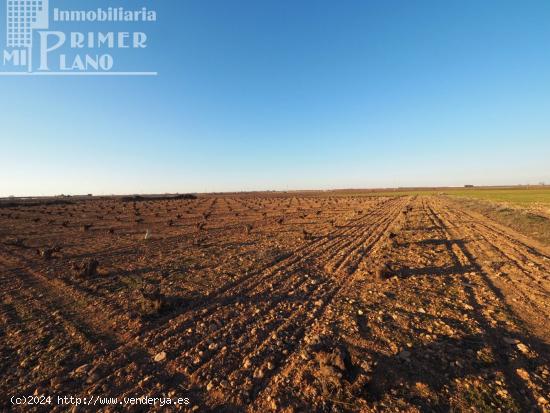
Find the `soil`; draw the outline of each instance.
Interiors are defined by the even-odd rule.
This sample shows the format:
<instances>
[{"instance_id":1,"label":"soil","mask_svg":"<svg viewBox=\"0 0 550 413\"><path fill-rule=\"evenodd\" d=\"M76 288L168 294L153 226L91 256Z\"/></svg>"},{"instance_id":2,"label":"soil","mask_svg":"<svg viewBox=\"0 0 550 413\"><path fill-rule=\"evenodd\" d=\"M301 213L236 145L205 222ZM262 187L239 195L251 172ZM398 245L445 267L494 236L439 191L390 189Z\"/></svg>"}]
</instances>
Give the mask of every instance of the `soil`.
<instances>
[{"instance_id":1,"label":"soil","mask_svg":"<svg viewBox=\"0 0 550 413\"><path fill-rule=\"evenodd\" d=\"M191 404L169 407L125 407L125 411L300 412L550 411L550 253L546 247L446 197L430 196L381 197L312 193L201 196L196 199L141 199L137 202L108 199L75 201L71 204L13 205L0 209L0 411L77 411L70 406L12 406L10 396L41 395L122 397L188 397ZM102 407L102 411L121 411L122 406ZM97 407L80 406L78 411L98 411Z\"/></svg>"}]
</instances>

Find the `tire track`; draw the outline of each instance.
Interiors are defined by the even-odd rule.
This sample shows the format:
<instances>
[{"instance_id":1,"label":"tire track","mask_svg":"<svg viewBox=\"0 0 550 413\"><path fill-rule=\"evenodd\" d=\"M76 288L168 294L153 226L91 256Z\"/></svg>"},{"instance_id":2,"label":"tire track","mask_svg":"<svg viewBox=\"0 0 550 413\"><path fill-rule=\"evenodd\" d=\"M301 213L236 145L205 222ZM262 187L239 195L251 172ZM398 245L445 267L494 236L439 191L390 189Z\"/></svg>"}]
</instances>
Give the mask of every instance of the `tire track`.
<instances>
[{"instance_id":1,"label":"tire track","mask_svg":"<svg viewBox=\"0 0 550 413\"><path fill-rule=\"evenodd\" d=\"M252 398L248 411L261 410L263 401L266 392L277 394L285 391L279 387L287 379L301 368L302 362L297 352L303 345L304 338L316 331L321 330L326 326L330 325L337 316L333 308L331 314L327 316L327 309L332 307L337 297L345 296L348 291L354 287L358 275L356 271L349 277L340 279L337 290L331 298L330 302L324 310L322 315L317 316L311 324L304 331L302 335L300 344L295 347L293 352L290 356L286 357L284 362L271 374L255 387L256 394ZM410 199L404 199L393 210L387 211L386 215L376 228L371 231L368 239L364 248L366 252L373 251L386 232L399 218L402 208L407 205ZM371 256L370 259L376 261L376 256ZM380 254L383 250L378 250L376 255Z\"/></svg>"},{"instance_id":2,"label":"tire track","mask_svg":"<svg viewBox=\"0 0 550 413\"><path fill-rule=\"evenodd\" d=\"M491 278L491 268L477 261L471 251L467 248L465 244L456 244L459 250L458 254L455 249L449 251L454 257L453 259L459 262L465 261L475 268L480 275L481 280L496 299L500 301L500 306L503 307L509 318L515 321L519 319L512 309L505 301L505 295L493 282ZM502 345L504 338L501 331L493 327L490 321L486 319L481 310L484 306L482 300L477 298L477 289L469 283L463 275L461 278L464 292L469 299L470 303L476 310L473 314L478 324L484 331L484 335L489 343L493 351L497 354ZM536 401L538 397L533 391L528 384L524 381L516 374L514 365L522 364L527 366L528 360L524 356L518 354L520 363L506 364L503 367L508 389L516 400L522 405L525 405L525 396L529 399L531 405L537 406ZM428 207L438 223L446 239L464 239L459 232L460 230L464 231L464 226L458 226L451 230L450 223L453 218L458 219L449 209L440 208L441 214L436 214L432 207ZM529 337L529 333L525 332L526 336Z\"/></svg>"}]
</instances>

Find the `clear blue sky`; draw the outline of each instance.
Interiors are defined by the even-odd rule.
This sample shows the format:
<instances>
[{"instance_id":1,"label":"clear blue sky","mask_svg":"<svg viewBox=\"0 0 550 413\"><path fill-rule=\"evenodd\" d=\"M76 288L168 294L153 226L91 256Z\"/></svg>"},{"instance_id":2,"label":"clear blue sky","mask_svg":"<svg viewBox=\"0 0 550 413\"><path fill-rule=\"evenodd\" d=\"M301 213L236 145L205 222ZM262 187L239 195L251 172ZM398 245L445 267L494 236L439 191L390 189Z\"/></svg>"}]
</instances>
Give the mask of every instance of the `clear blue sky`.
<instances>
[{"instance_id":1,"label":"clear blue sky","mask_svg":"<svg viewBox=\"0 0 550 413\"><path fill-rule=\"evenodd\" d=\"M509 184L550 182L550 1L542 0L397 1L183 0L130 1L80 0L79 9L120 4L132 9L142 5L158 10L158 23L132 26L146 30L150 36L150 48L134 63L159 72L157 78L56 78L50 77L0 78L0 195L40 195L66 193L145 193L279 189L484 184ZM5 2L1 0L0 43L4 47ZM65 0L50 0L51 7L76 3Z\"/></svg>"}]
</instances>

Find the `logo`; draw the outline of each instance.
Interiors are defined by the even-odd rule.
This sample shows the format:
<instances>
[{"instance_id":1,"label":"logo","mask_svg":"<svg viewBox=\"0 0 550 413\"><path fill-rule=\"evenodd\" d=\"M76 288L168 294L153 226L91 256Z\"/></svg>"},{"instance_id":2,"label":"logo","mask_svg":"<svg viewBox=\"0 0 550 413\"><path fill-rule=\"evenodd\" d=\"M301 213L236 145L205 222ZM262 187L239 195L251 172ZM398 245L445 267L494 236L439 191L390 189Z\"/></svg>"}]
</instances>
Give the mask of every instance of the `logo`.
<instances>
[{"instance_id":1,"label":"logo","mask_svg":"<svg viewBox=\"0 0 550 413\"><path fill-rule=\"evenodd\" d=\"M147 25L157 23L157 12L144 7L138 10L128 10L121 7L113 7L84 10L61 10L55 7L50 15L50 5L57 0L0 0L6 3L5 15L6 29L5 48L2 52L2 64L0 68L0 75L97 75L154 76L158 72L149 70L136 70L136 57L143 56L143 62L151 61L146 56L149 45L149 37L146 31ZM137 29L129 32L128 27ZM85 2L78 2L80 6Z\"/></svg>"}]
</instances>

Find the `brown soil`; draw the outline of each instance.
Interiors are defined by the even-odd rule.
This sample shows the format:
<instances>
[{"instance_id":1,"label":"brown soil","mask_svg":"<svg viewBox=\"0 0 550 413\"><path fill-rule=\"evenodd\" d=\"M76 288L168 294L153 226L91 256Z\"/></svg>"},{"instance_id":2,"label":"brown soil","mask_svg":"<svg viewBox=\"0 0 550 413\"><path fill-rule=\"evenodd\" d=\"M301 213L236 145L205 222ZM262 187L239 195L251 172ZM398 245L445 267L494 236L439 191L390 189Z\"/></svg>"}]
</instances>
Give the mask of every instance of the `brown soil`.
<instances>
[{"instance_id":1,"label":"brown soil","mask_svg":"<svg viewBox=\"0 0 550 413\"><path fill-rule=\"evenodd\" d=\"M476 199L463 198L455 202L471 210L475 211L490 219L500 223L517 231L550 247L550 216L546 207L532 204L527 207Z\"/></svg>"},{"instance_id":2,"label":"brown soil","mask_svg":"<svg viewBox=\"0 0 550 413\"><path fill-rule=\"evenodd\" d=\"M159 199L125 202L115 199L77 201L72 204L18 205L0 208L0 411L66 411L72 408L54 405L45 410L31 406L13 407L8 398L33 394L116 397L189 397L191 404L178 409L156 406L151 411L347 412L408 411L550 411L550 253L541 245L445 197L364 197L308 193L291 195L202 196L197 199ZM122 408L103 407L103 411L118 411Z\"/></svg>"}]
</instances>

